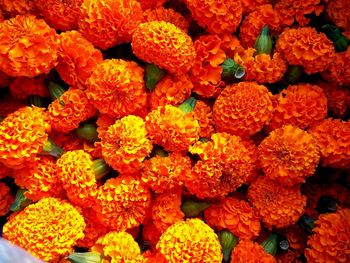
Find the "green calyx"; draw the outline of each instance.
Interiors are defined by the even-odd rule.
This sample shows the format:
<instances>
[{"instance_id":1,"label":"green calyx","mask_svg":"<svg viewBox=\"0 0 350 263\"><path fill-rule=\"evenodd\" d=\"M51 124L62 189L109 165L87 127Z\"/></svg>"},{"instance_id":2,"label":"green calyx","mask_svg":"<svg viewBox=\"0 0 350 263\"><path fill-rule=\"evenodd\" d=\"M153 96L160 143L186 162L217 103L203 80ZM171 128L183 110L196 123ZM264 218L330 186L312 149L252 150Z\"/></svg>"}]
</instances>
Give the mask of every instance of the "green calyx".
<instances>
[{"instance_id":1,"label":"green calyx","mask_svg":"<svg viewBox=\"0 0 350 263\"><path fill-rule=\"evenodd\" d=\"M96 181L101 179L110 172L110 168L107 164L103 159L97 159L93 161L93 163L92 168L95 174Z\"/></svg>"},{"instance_id":2,"label":"green calyx","mask_svg":"<svg viewBox=\"0 0 350 263\"><path fill-rule=\"evenodd\" d=\"M294 83L298 81L302 75L303 73L303 68L300 66L290 66L286 74L286 80L290 83Z\"/></svg>"},{"instance_id":3,"label":"green calyx","mask_svg":"<svg viewBox=\"0 0 350 263\"><path fill-rule=\"evenodd\" d=\"M197 202L189 200L182 203L181 209L184 213L187 218L193 218L198 216L203 211L210 206L210 204L205 202Z\"/></svg>"},{"instance_id":4,"label":"green calyx","mask_svg":"<svg viewBox=\"0 0 350 263\"><path fill-rule=\"evenodd\" d=\"M75 130L77 135L81 138L85 140L90 142L94 142L99 141L98 133L97 130L97 126L93 124L85 123L87 124L80 125L80 127Z\"/></svg>"},{"instance_id":5,"label":"green calyx","mask_svg":"<svg viewBox=\"0 0 350 263\"><path fill-rule=\"evenodd\" d=\"M233 249L236 245L238 241L238 238L231 233L231 232L227 230L223 230L218 233L219 240L221 245L224 258L224 262L229 262L230 256Z\"/></svg>"},{"instance_id":6,"label":"green calyx","mask_svg":"<svg viewBox=\"0 0 350 263\"><path fill-rule=\"evenodd\" d=\"M56 158L59 158L63 153L63 149L58 146L50 139L49 138L47 142L44 146L41 153L43 155L48 155L52 156Z\"/></svg>"},{"instance_id":7,"label":"green calyx","mask_svg":"<svg viewBox=\"0 0 350 263\"><path fill-rule=\"evenodd\" d=\"M20 211L33 202L33 201L29 199L25 196L25 192L28 190L23 189L19 189L16 194L15 200L14 201L10 207L10 211L16 212Z\"/></svg>"},{"instance_id":8,"label":"green calyx","mask_svg":"<svg viewBox=\"0 0 350 263\"><path fill-rule=\"evenodd\" d=\"M43 102L42 97L36 95L32 95L28 97L28 103L30 106L43 107Z\"/></svg>"},{"instance_id":9,"label":"green calyx","mask_svg":"<svg viewBox=\"0 0 350 263\"><path fill-rule=\"evenodd\" d=\"M269 29L268 26L264 26L261 31L260 34L256 40L254 47L256 51L255 55L262 54L271 54L272 48L272 40L269 33Z\"/></svg>"},{"instance_id":10,"label":"green calyx","mask_svg":"<svg viewBox=\"0 0 350 263\"><path fill-rule=\"evenodd\" d=\"M168 157L169 156L168 152L164 151L166 150L161 149L157 149L155 152L156 157L157 156L164 157Z\"/></svg>"},{"instance_id":11,"label":"green calyx","mask_svg":"<svg viewBox=\"0 0 350 263\"><path fill-rule=\"evenodd\" d=\"M73 252L75 253L71 253L66 259L73 263L100 263L102 260L102 258L100 254L95 252L87 252L83 253Z\"/></svg>"},{"instance_id":12,"label":"green calyx","mask_svg":"<svg viewBox=\"0 0 350 263\"><path fill-rule=\"evenodd\" d=\"M245 68L237 63L232 59L227 57L221 66L223 70L221 76L224 79L240 79L244 77L245 73Z\"/></svg>"},{"instance_id":13,"label":"green calyx","mask_svg":"<svg viewBox=\"0 0 350 263\"><path fill-rule=\"evenodd\" d=\"M182 110L183 112L188 113L193 111L195 107L196 103L196 99L194 97L190 97L182 103L178 108Z\"/></svg>"},{"instance_id":14,"label":"green calyx","mask_svg":"<svg viewBox=\"0 0 350 263\"><path fill-rule=\"evenodd\" d=\"M164 78L166 74L166 72L155 65L153 64L147 64L145 70L145 81L147 89L151 90L155 89L156 86L158 82Z\"/></svg>"},{"instance_id":15,"label":"green calyx","mask_svg":"<svg viewBox=\"0 0 350 263\"><path fill-rule=\"evenodd\" d=\"M265 251L273 256L275 256L277 252L278 246L278 235L274 233L271 233L269 237L264 241L261 244Z\"/></svg>"},{"instance_id":16,"label":"green calyx","mask_svg":"<svg viewBox=\"0 0 350 263\"><path fill-rule=\"evenodd\" d=\"M332 40L334 46L336 51L339 52L345 51L349 45L350 44L350 40L345 36L342 34L340 30L336 26L328 24L327 24L322 27L323 32L327 35L328 38Z\"/></svg>"},{"instance_id":17,"label":"green calyx","mask_svg":"<svg viewBox=\"0 0 350 263\"><path fill-rule=\"evenodd\" d=\"M53 82L50 82L48 88L50 95L53 100L59 100L60 104L64 106L65 105L64 101L60 100L60 97L64 94L65 90L59 85Z\"/></svg>"}]
</instances>

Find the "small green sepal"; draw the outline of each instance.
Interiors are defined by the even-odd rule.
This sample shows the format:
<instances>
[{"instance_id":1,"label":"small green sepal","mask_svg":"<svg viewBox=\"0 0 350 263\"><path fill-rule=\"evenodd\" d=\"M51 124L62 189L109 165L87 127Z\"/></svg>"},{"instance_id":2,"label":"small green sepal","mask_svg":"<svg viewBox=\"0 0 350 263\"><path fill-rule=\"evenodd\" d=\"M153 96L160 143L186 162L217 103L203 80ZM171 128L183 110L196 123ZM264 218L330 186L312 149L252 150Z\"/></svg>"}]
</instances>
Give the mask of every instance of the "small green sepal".
<instances>
[{"instance_id":1,"label":"small green sepal","mask_svg":"<svg viewBox=\"0 0 350 263\"><path fill-rule=\"evenodd\" d=\"M64 152L63 149L58 146L50 139L49 138L47 142L44 146L41 153L43 155L48 155L52 156L56 158L59 158L63 153Z\"/></svg>"},{"instance_id":2,"label":"small green sepal","mask_svg":"<svg viewBox=\"0 0 350 263\"><path fill-rule=\"evenodd\" d=\"M273 256L275 256L277 252L278 246L278 235L274 233L271 233L269 237L264 241L261 244L265 251Z\"/></svg>"},{"instance_id":3,"label":"small green sepal","mask_svg":"<svg viewBox=\"0 0 350 263\"><path fill-rule=\"evenodd\" d=\"M227 58L223 63L221 66L223 70L221 76L224 79L240 79L244 77L245 73L245 68L237 63L232 59L231 58Z\"/></svg>"},{"instance_id":4,"label":"small green sepal","mask_svg":"<svg viewBox=\"0 0 350 263\"><path fill-rule=\"evenodd\" d=\"M16 194L15 200L14 201L10 207L10 211L16 212L20 211L30 204L34 202L33 201L29 199L25 196L26 189L19 189Z\"/></svg>"},{"instance_id":5,"label":"small green sepal","mask_svg":"<svg viewBox=\"0 0 350 263\"><path fill-rule=\"evenodd\" d=\"M230 256L233 249L236 245L238 241L238 238L231 233L231 232L227 230L223 230L218 233L219 240L221 245L224 258L224 262L229 262Z\"/></svg>"},{"instance_id":6,"label":"small green sepal","mask_svg":"<svg viewBox=\"0 0 350 263\"><path fill-rule=\"evenodd\" d=\"M193 111L195 107L196 103L196 99L194 97L190 97L182 103L178 108L182 110L183 112L188 113Z\"/></svg>"},{"instance_id":7,"label":"small green sepal","mask_svg":"<svg viewBox=\"0 0 350 263\"><path fill-rule=\"evenodd\" d=\"M210 204L205 202L197 202L189 200L182 203L181 209L184 213L187 218L193 218L198 216L203 211L210 206Z\"/></svg>"},{"instance_id":8,"label":"small green sepal","mask_svg":"<svg viewBox=\"0 0 350 263\"><path fill-rule=\"evenodd\" d=\"M156 86L159 81L163 79L166 75L166 72L157 66L153 64L147 64L145 70L145 81L147 89L151 90L155 89Z\"/></svg>"}]
</instances>

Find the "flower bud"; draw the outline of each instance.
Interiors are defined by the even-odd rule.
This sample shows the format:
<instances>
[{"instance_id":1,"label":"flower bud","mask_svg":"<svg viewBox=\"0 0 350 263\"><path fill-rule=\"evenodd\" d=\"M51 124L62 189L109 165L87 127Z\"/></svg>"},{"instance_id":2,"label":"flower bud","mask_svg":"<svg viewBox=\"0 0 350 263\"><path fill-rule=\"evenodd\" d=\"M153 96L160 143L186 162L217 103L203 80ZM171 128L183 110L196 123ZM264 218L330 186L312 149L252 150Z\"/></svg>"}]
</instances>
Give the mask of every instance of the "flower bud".
<instances>
[{"instance_id":1,"label":"flower bud","mask_svg":"<svg viewBox=\"0 0 350 263\"><path fill-rule=\"evenodd\" d=\"M231 58L227 58L223 63L221 66L223 70L221 75L223 79L232 79L232 78L236 79L240 79L244 77L245 73L245 68L237 63L232 59Z\"/></svg>"},{"instance_id":2,"label":"flower bud","mask_svg":"<svg viewBox=\"0 0 350 263\"><path fill-rule=\"evenodd\" d=\"M210 206L210 204L203 202L197 202L189 200L183 203L181 209L184 213L187 218L191 218L196 217L203 211Z\"/></svg>"},{"instance_id":3,"label":"flower bud","mask_svg":"<svg viewBox=\"0 0 350 263\"><path fill-rule=\"evenodd\" d=\"M99 141L97 129L96 125L87 123L80 126L80 127L76 129L76 133L78 136L79 137L90 142L94 142Z\"/></svg>"},{"instance_id":4,"label":"flower bud","mask_svg":"<svg viewBox=\"0 0 350 263\"><path fill-rule=\"evenodd\" d=\"M194 97L190 97L182 103L178 108L182 110L183 112L188 113L193 111L195 107L196 103L196 99Z\"/></svg>"},{"instance_id":5,"label":"flower bud","mask_svg":"<svg viewBox=\"0 0 350 263\"><path fill-rule=\"evenodd\" d=\"M221 230L218 235L220 243L222 247L222 250L224 258L224 262L229 262L229 257L230 259L231 252L236 245L239 239L230 232L226 230Z\"/></svg>"},{"instance_id":6,"label":"flower bud","mask_svg":"<svg viewBox=\"0 0 350 263\"><path fill-rule=\"evenodd\" d=\"M256 51L256 55L261 54L270 54L272 50L272 40L269 34L269 30L268 26L264 26L261 31L255 43L254 47Z\"/></svg>"}]
</instances>

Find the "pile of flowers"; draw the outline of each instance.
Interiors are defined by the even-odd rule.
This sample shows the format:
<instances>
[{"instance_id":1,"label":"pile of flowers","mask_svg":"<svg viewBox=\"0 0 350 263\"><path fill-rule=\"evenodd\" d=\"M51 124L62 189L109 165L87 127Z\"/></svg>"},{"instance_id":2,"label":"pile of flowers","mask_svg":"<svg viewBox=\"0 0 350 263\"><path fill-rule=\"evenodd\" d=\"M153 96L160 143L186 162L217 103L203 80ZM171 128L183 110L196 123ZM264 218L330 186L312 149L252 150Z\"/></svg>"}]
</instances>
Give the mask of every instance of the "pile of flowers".
<instances>
[{"instance_id":1,"label":"pile of flowers","mask_svg":"<svg viewBox=\"0 0 350 263\"><path fill-rule=\"evenodd\" d=\"M34 257L49 263L86 262L172 263L271 262L281 263L304 262L350 262L350 0L342 0L96 0L0 0L0 219L2 238L24 249Z\"/></svg>"}]
</instances>

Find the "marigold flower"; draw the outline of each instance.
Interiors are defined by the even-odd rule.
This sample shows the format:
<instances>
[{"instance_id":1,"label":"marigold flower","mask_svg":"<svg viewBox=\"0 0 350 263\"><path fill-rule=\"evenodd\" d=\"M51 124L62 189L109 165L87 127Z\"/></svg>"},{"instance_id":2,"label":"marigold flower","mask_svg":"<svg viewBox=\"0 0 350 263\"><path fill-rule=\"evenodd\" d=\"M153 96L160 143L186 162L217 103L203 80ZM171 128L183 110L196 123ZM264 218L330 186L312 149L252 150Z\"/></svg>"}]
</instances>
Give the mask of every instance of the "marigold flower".
<instances>
[{"instance_id":1,"label":"marigold flower","mask_svg":"<svg viewBox=\"0 0 350 263\"><path fill-rule=\"evenodd\" d=\"M65 82L71 86L74 86L84 90L86 81L90 76L97 65L102 62L103 58L101 52L97 49L86 39L82 35L82 34L76 31L70 31L68 32L63 32L60 36L60 41L58 57L58 63L56 69L61 77Z\"/></svg>"},{"instance_id":2,"label":"marigold flower","mask_svg":"<svg viewBox=\"0 0 350 263\"><path fill-rule=\"evenodd\" d=\"M132 114L137 114L146 106L147 100L147 94L145 88L145 84L143 79L144 75L144 70L139 65L134 62L117 59L111 59L109 60L105 60L96 67L86 83L87 87L87 95L94 106L98 109L100 113L105 114L112 118L120 118Z\"/></svg>"},{"instance_id":3,"label":"marigold flower","mask_svg":"<svg viewBox=\"0 0 350 263\"><path fill-rule=\"evenodd\" d=\"M12 176L13 172L13 170L4 165L5 164L0 163L0 179L1 179Z\"/></svg>"},{"instance_id":4,"label":"marigold flower","mask_svg":"<svg viewBox=\"0 0 350 263\"><path fill-rule=\"evenodd\" d=\"M222 259L221 246L217 236L211 228L199 219L188 219L190 220L178 222L169 227L162 235L157 245L158 250L166 259L170 263L180 263L188 261L189 257L194 262L202 262L221 263Z\"/></svg>"},{"instance_id":5,"label":"marigold flower","mask_svg":"<svg viewBox=\"0 0 350 263\"><path fill-rule=\"evenodd\" d=\"M302 129L307 129L311 125L323 119L327 116L327 99L322 89L318 86L305 83L306 84L291 85L286 89L282 90L276 97L277 104L274 110L271 122L268 129L272 130L281 127L284 125L290 124L298 127Z\"/></svg>"},{"instance_id":6,"label":"marigold flower","mask_svg":"<svg viewBox=\"0 0 350 263\"><path fill-rule=\"evenodd\" d=\"M15 98L21 99L25 99L29 96L32 95L36 95L42 97L47 97L49 94L44 82L44 79L40 77L36 78L19 77L15 79L11 82L9 86L11 95Z\"/></svg>"},{"instance_id":7,"label":"marigold flower","mask_svg":"<svg viewBox=\"0 0 350 263\"><path fill-rule=\"evenodd\" d=\"M307 237L308 239L306 232L301 227L296 224L289 227L282 232L286 237L288 241L290 248L292 249L299 255L303 253L306 247Z\"/></svg>"},{"instance_id":8,"label":"marigold flower","mask_svg":"<svg viewBox=\"0 0 350 263\"><path fill-rule=\"evenodd\" d=\"M14 17L18 15L32 14L36 14L37 12L35 4L35 1L31 0L0 0L0 7L5 14L10 17Z\"/></svg>"},{"instance_id":9,"label":"marigold flower","mask_svg":"<svg viewBox=\"0 0 350 263\"><path fill-rule=\"evenodd\" d=\"M96 205L94 208L100 219L104 224L114 230L121 231L129 229L140 225L145 218L147 210L149 209L151 198L149 189L139 181L130 176L125 176L124 175L107 180L105 184L99 187L98 194L96 198Z\"/></svg>"},{"instance_id":10,"label":"marigold flower","mask_svg":"<svg viewBox=\"0 0 350 263\"><path fill-rule=\"evenodd\" d=\"M76 134L77 133L68 133L66 134L58 132L52 131L54 132L50 133L50 140L51 138L53 142L64 150L64 152L70 151L79 150L83 148L83 140L79 138Z\"/></svg>"},{"instance_id":11,"label":"marigold flower","mask_svg":"<svg viewBox=\"0 0 350 263\"><path fill-rule=\"evenodd\" d=\"M147 242L148 242L151 247L151 248L155 248L162 234L163 233L159 231L153 222L151 223L149 223L143 224L142 231L142 239ZM158 263L157 261L153 263Z\"/></svg>"},{"instance_id":12,"label":"marigold flower","mask_svg":"<svg viewBox=\"0 0 350 263\"><path fill-rule=\"evenodd\" d=\"M10 207L13 202L13 197L11 193L10 188L4 183L0 181L0 217L5 216L9 211Z\"/></svg>"},{"instance_id":13,"label":"marigold flower","mask_svg":"<svg viewBox=\"0 0 350 263\"><path fill-rule=\"evenodd\" d=\"M335 53L334 47L331 41L327 38L325 34L316 32L316 29L309 27L302 27L300 28L296 28L286 29L279 37L276 44L276 48L277 52L281 53L284 58L290 65L303 67L306 73L310 74L324 71L333 61Z\"/></svg>"},{"instance_id":14,"label":"marigold flower","mask_svg":"<svg viewBox=\"0 0 350 263\"><path fill-rule=\"evenodd\" d=\"M302 263L301 259L297 257L299 257L299 253L295 251L289 249L285 252L282 252L277 254L276 257L277 263Z\"/></svg>"},{"instance_id":15,"label":"marigold flower","mask_svg":"<svg viewBox=\"0 0 350 263\"><path fill-rule=\"evenodd\" d=\"M323 214L319 216L318 220L315 222L316 226L313 230L313 235L308 240L308 245L310 247L305 250L305 255L309 263L310 262L348 262L350 259L350 244L349 240L350 230L350 209L344 208L339 208L336 213Z\"/></svg>"},{"instance_id":16,"label":"marigold flower","mask_svg":"<svg viewBox=\"0 0 350 263\"><path fill-rule=\"evenodd\" d=\"M88 40L95 46L104 50L120 44L130 42L133 33L136 28L143 20L143 15L141 5L135 0L122 1L106 0L102 1L98 0L84 0L80 8L80 19L78 22L79 30L87 40Z\"/></svg>"},{"instance_id":17,"label":"marigold flower","mask_svg":"<svg viewBox=\"0 0 350 263\"><path fill-rule=\"evenodd\" d=\"M163 4L167 1L165 0L138 0L139 4L140 3L143 10L152 9L158 8L163 6Z\"/></svg>"},{"instance_id":18,"label":"marigold flower","mask_svg":"<svg viewBox=\"0 0 350 263\"><path fill-rule=\"evenodd\" d=\"M238 242L238 243L234 248L231 254L231 263L256 263L260 262L269 263L276 263L276 259L271 255L266 252L265 252L263 247L257 243L249 240L247 239L243 239Z\"/></svg>"},{"instance_id":19,"label":"marigold flower","mask_svg":"<svg viewBox=\"0 0 350 263\"><path fill-rule=\"evenodd\" d=\"M149 63L153 63L159 67L165 69L171 73L180 76L188 72L193 64L195 57L195 51L191 37L183 31L172 24L164 21L154 21L145 23L139 25L132 36L132 48L135 55L139 58Z\"/></svg>"},{"instance_id":20,"label":"marigold flower","mask_svg":"<svg viewBox=\"0 0 350 263\"><path fill-rule=\"evenodd\" d=\"M340 0L336 1L328 1L328 2L325 9L327 15L330 20L339 27L344 30L350 30L350 19L349 21L350 13L350 8L348 0Z\"/></svg>"},{"instance_id":21,"label":"marigold flower","mask_svg":"<svg viewBox=\"0 0 350 263\"><path fill-rule=\"evenodd\" d=\"M129 115L115 122L115 124L111 125L106 132L100 135L101 141L102 153L107 163L114 169L123 174L137 174L141 168L141 165L144 159L149 155L152 150L152 142L147 137L147 133L144 120L138 116Z\"/></svg>"},{"instance_id":22,"label":"marigold flower","mask_svg":"<svg viewBox=\"0 0 350 263\"><path fill-rule=\"evenodd\" d=\"M194 118L197 120L200 127L200 131L199 136L205 138L210 138L213 133L215 132L213 124L212 115L212 110L210 106L205 102L197 99L195 107L193 111Z\"/></svg>"},{"instance_id":23,"label":"marigold flower","mask_svg":"<svg viewBox=\"0 0 350 263\"><path fill-rule=\"evenodd\" d=\"M264 224L270 229L273 227L280 228L285 228L295 223L303 213L306 202L306 197L302 195L298 185L290 187L280 184L264 176L258 178L253 182L251 184L248 189L248 197L257 214Z\"/></svg>"},{"instance_id":24,"label":"marigold flower","mask_svg":"<svg viewBox=\"0 0 350 263\"><path fill-rule=\"evenodd\" d=\"M259 85L255 82L240 82L240 83L227 86L219 96L215 102L213 109L213 118L215 126L218 132L226 132L241 136L250 136L260 131L270 120L272 116L273 107L272 100L272 95L265 86Z\"/></svg>"},{"instance_id":25,"label":"marigold flower","mask_svg":"<svg viewBox=\"0 0 350 263\"><path fill-rule=\"evenodd\" d=\"M187 151L189 146L198 140L199 136L200 128L197 120L194 119L192 115L184 112L180 109L170 105L161 106L154 110L149 113L146 117L146 128L150 138L152 139L154 143L163 146L165 150L170 151Z\"/></svg>"},{"instance_id":26,"label":"marigold flower","mask_svg":"<svg viewBox=\"0 0 350 263\"><path fill-rule=\"evenodd\" d=\"M212 205L204 211L204 217L206 222L209 226L217 228L219 230L227 229L235 235L241 238L246 239L253 239L259 235L260 229L260 223L252 207L246 202L242 200L237 199L233 197L228 197L215 204Z\"/></svg>"},{"instance_id":27,"label":"marigold flower","mask_svg":"<svg viewBox=\"0 0 350 263\"><path fill-rule=\"evenodd\" d=\"M0 24L0 70L10 76L15 77L25 76L26 77L33 77L47 73L56 65L58 44L58 36L54 29L50 28L43 19L38 19L31 15L19 15L14 18L7 20Z\"/></svg>"},{"instance_id":28,"label":"marigold flower","mask_svg":"<svg viewBox=\"0 0 350 263\"><path fill-rule=\"evenodd\" d=\"M158 21L163 21L168 22L173 24L180 29L181 29L186 32L188 31L189 25L188 21L179 13L174 10L170 8L169 9L161 7L157 7L159 8L145 10L144 12L145 22Z\"/></svg>"},{"instance_id":29,"label":"marigold flower","mask_svg":"<svg viewBox=\"0 0 350 263\"><path fill-rule=\"evenodd\" d=\"M8 167L17 169L22 168L25 163L33 161L37 154L41 153L44 146L48 141L48 133L50 130L50 126L47 121L47 116L43 108L33 107L23 107L7 116L0 124L0 161Z\"/></svg>"},{"instance_id":30,"label":"marigold flower","mask_svg":"<svg viewBox=\"0 0 350 263\"><path fill-rule=\"evenodd\" d=\"M141 180L148 185L151 189L157 193L161 193L166 192L175 188L182 185L184 181L187 176L191 171L191 162L190 158L179 152L175 152L173 153L169 153L169 155L164 157L158 155L147 160L143 161L143 168L141 176Z\"/></svg>"},{"instance_id":31,"label":"marigold flower","mask_svg":"<svg viewBox=\"0 0 350 263\"><path fill-rule=\"evenodd\" d=\"M167 262L164 256L158 252L153 252L153 253L149 250L148 250L142 254L143 258L144 258L142 262L143 263L167 263Z\"/></svg>"},{"instance_id":32,"label":"marigold flower","mask_svg":"<svg viewBox=\"0 0 350 263\"><path fill-rule=\"evenodd\" d=\"M258 7L262 5L268 4L272 2L271 0L241 0L243 10L243 14L246 15L247 15L252 12L256 10L257 8Z\"/></svg>"},{"instance_id":33,"label":"marigold flower","mask_svg":"<svg viewBox=\"0 0 350 263\"><path fill-rule=\"evenodd\" d=\"M23 248L33 255L45 261L56 262L62 257L66 256L73 251L78 240L84 237L83 231L85 227L85 223L83 217L79 213L76 208L69 203L55 198L44 198L36 203L28 206L23 210L9 219L3 228L3 237L13 243Z\"/></svg>"},{"instance_id":34,"label":"marigold flower","mask_svg":"<svg viewBox=\"0 0 350 263\"><path fill-rule=\"evenodd\" d=\"M316 138L320 150L321 158L321 164L324 166L343 169L346 169L350 167L350 154L349 150L350 144L350 123L348 120L347 122L337 119L326 119L314 126L309 130L309 133Z\"/></svg>"}]
</instances>

